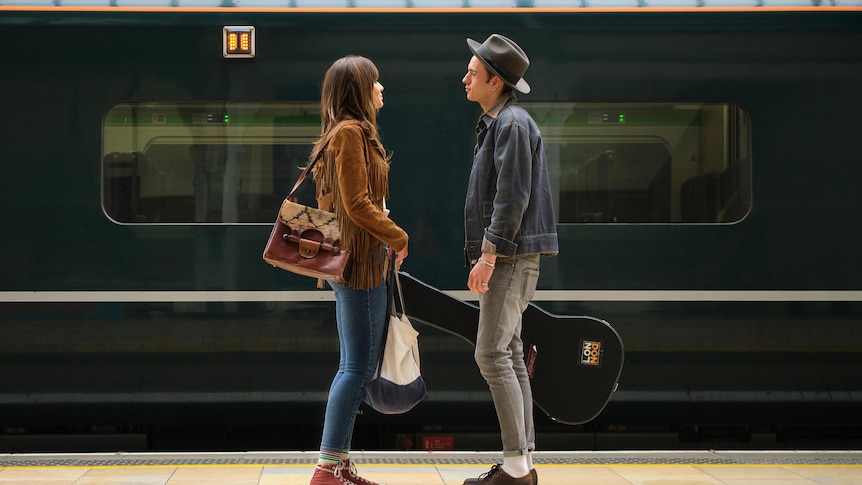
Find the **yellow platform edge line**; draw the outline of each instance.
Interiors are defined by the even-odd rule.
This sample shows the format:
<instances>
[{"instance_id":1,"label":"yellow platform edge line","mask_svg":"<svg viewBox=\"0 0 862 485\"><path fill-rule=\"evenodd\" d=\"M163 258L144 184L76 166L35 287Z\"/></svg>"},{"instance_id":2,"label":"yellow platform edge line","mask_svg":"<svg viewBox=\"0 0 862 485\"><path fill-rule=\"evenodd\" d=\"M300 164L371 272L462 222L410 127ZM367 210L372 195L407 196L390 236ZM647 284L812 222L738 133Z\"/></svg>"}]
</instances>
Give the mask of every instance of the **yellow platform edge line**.
<instances>
[{"instance_id":1,"label":"yellow platform edge line","mask_svg":"<svg viewBox=\"0 0 862 485\"><path fill-rule=\"evenodd\" d=\"M730 12L862 12L862 6L848 5L802 6L783 6L695 7L565 7L444 7L354 7L350 8L334 7L207 7L131 6L62 6L0 5L0 11L65 12L163 12L177 13L181 12L214 13L252 13L259 12L270 13L281 12L304 13L418 13L426 14L441 13L509 13L518 14L541 13L608 13L693 12L713 13Z\"/></svg>"}]
</instances>

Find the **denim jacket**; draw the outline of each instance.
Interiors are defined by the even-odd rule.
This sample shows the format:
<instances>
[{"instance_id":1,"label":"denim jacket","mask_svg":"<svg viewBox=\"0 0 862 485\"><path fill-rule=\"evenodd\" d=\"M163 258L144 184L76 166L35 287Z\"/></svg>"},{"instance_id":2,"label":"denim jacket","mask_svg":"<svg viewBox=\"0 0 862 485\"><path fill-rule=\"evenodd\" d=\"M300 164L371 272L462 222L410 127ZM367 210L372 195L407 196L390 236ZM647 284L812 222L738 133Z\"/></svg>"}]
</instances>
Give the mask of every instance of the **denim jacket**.
<instances>
[{"instance_id":1,"label":"denim jacket","mask_svg":"<svg viewBox=\"0 0 862 485\"><path fill-rule=\"evenodd\" d=\"M500 257L511 257L529 254L557 254L559 250L547 163L540 132L534 121L524 109L517 105L515 95L510 95L496 107L483 114L477 125L477 140L465 203L465 255L468 264L475 263L483 251L496 253ZM498 109L497 117L492 115Z\"/></svg>"}]
</instances>

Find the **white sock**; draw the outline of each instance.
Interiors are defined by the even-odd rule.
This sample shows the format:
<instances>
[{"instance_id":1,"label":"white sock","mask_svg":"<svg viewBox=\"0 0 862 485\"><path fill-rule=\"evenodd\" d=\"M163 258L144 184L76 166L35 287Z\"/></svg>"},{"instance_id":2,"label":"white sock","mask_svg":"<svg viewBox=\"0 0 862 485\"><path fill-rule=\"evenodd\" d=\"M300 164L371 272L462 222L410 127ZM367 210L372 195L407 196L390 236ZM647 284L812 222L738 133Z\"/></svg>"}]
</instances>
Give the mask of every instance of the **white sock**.
<instances>
[{"instance_id":1,"label":"white sock","mask_svg":"<svg viewBox=\"0 0 862 485\"><path fill-rule=\"evenodd\" d=\"M324 450L320 450L318 465L325 467L328 466L332 466L338 464L340 457L338 453Z\"/></svg>"},{"instance_id":2,"label":"white sock","mask_svg":"<svg viewBox=\"0 0 862 485\"><path fill-rule=\"evenodd\" d=\"M527 457L524 455L517 455L519 456L504 457L502 468L508 475L514 478L520 478L530 474L530 467L528 466Z\"/></svg>"},{"instance_id":3,"label":"white sock","mask_svg":"<svg viewBox=\"0 0 862 485\"><path fill-rule=\"evenodd\" d=\"M532 460L532 452L528 451L527 450L526 457L528 469L532 470L534 467Z\"/></svg>"}]
</instances>

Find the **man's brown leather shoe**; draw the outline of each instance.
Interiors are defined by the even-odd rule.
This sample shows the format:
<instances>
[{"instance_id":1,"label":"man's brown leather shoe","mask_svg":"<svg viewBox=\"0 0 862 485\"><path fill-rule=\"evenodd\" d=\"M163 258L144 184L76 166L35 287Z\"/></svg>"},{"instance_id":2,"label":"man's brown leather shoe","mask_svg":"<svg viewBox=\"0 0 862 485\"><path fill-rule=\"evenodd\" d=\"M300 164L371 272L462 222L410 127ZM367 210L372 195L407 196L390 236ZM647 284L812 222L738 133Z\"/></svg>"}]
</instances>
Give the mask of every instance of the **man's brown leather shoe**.
<instances>
[{"instance_id":1,"label":"man's brown leather shoe","mask_svg":"<svg viewBox=\"0 0 862 485\"><path fill-rule=\"evenodd\" d=\"M527 476L519 478L512 477L502 470L502 466L498 464L493 466L489 472L481 475L477 478L469 478L464 481L464 485L536 485L537 481L537 475L534 468Z\"/></svg>"}]
</instances>

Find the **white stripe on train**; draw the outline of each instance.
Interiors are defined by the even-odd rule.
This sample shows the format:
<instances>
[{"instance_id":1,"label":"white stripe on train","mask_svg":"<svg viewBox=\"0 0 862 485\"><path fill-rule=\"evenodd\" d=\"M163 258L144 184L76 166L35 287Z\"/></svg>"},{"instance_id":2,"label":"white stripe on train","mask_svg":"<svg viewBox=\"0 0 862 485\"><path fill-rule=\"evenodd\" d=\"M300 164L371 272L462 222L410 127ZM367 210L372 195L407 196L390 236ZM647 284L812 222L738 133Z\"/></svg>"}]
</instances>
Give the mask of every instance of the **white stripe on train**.
<instances>
[{"instance_id":1,"label":"white stripe on train","mask_svg":"<svg viewBox=\"0 0 862 485\"><path fill-rule=\"evenodd\" d=\"M800 301L811 302L862 301L862 291L852 290L538 290L533 298L535 302L568 301L601 302L605 301L626 302L675 302L688 301L719 302L787 302ZM0 303L100 302L334 302L334 294L329 290L310 291L10 291L0 292ZM477 301L477 296L467 290L442 290L446 293L465 301Z\"/></svg>"}]
</instances>

